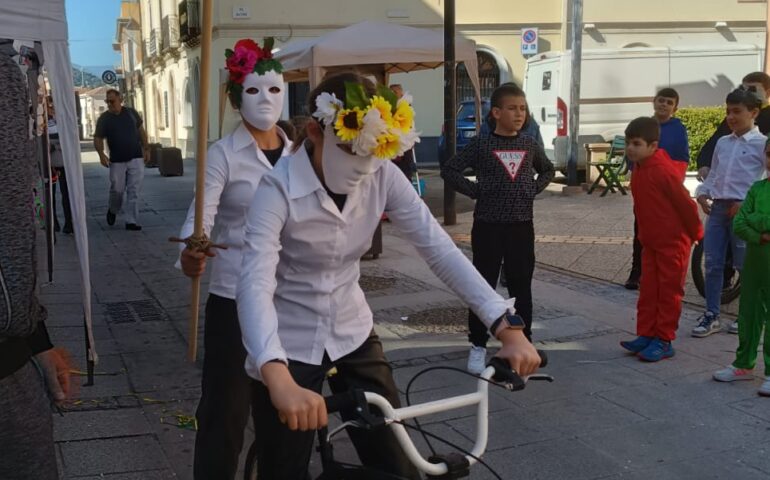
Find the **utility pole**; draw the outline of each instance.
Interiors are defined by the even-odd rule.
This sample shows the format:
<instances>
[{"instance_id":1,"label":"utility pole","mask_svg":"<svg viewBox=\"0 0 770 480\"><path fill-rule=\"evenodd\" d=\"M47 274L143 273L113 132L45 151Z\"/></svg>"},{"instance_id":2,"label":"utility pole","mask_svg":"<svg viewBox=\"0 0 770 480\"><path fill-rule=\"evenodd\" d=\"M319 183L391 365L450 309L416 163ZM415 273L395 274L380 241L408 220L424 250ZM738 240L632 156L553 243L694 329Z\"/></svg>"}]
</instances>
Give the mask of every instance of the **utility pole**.
<instances>
[{"instance_id":1,"label":"utility pole","mask_svg":"<svg viewBox=\"0 0 770 480\"><path fill-rule=\"evenodd\" d=\"M583 0L572 0L572 26L571 31L572 35L571 52L571 82L569 116L569 138L567 172L568 186L577 186L577 163L579 152L579 116L582 48L582 14Z\"/></svg>"},{"instance_id":2,"label":"utility pole","mask_svg":"<svg viewBox=\"0 0 770 480\"><path fill-rule=\"evenodd\" d=\"M456 68L455 45L455 0L445 0L444 13L444 38L445 42L444 55L444 138L445 142L444 157L439 159L442 168L444 163L455 155L456 151ZM445 225L456 225L456 192L444 181L444 195L443 204Z\"/></svg>"}]
</instances>

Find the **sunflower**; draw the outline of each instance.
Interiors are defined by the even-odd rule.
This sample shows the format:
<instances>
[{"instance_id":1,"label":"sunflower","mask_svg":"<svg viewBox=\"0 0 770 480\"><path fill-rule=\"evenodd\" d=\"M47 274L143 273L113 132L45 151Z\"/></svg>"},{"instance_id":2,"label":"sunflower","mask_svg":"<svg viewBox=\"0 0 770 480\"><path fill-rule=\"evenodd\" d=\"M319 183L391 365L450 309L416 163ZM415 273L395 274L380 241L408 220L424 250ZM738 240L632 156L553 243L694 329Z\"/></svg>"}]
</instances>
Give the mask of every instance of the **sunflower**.
<instances>
[{"instance_id":1,"label":"sunflower","mask_svg":"<svg viewBox=\"0 0 770 480\"><path fill-rule=\"evenodd\" d=\"M374 149L373 155L377 158L385 160L395 158L399 152L400 144L399 135L387 132L377 137L377 145Z\"/></svg>"},{"instance_id":2,"label":"sunflower","mask_svg":"<svg viewBox=\"0 0 770 480\"><path fill-rule=\"evenodd\" d=\"M402 100L398 102L396 111L393 117L393 127L397 128L404 132L408 132L413 128L414 122L414 111L410 104Z\"/></svg>"},{"instance_id":3,"label":"sunflower","mask_svg":"<svg viewBox=\"0 0 770 480\"><path fill-rule=\"evenodd\" d=\"M364 112L357 107L350 109L341 109L337 114L337 118L335 124L335 128L337 132L337 136L344 141L349 141L355 139L359 134L363 126L363 122Z\"/></svg>"},{"instance_id":4,"label":"sunflower","mask_svg":"<svg viewBox=\"0 0 770 480\"><path fill-rule=\"evenodd\" d=\"M373 96L370 102L369 109L375 109L380 112L380 116L385 122L388 127L392 126L393 115L392 114L392 108L391 103L384 98L380 96Z\"/></svg>"}]
</instances>

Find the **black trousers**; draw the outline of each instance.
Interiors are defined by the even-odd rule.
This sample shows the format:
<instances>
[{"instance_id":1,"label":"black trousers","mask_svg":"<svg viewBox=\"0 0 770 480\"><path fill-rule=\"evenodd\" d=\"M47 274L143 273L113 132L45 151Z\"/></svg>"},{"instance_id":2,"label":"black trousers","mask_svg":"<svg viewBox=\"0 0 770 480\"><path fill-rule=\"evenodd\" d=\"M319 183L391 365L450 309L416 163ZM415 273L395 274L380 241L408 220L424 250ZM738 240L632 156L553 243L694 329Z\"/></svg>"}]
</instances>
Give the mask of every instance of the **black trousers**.
<instances>
[{"instance_id":1,"label":"black trousers","mask_svg":"<svg viewBox=\"0 0 770 480\"><path fill-rule=\"evenodd\" d=\"M517 314L522 317L526 325L524 333L531 341L532 312L533 308L532 291L531 287L535 263L534 225L532 221L506 224L499 224L474 221L471 237L473 257L473 263L476 268L492 287L496 288L501 270L501 263L504 264L503 273L506 279L509 297L516 297L515 306ZM473 312L469 310L469 341L475 346L485 347L489 338L487 327Z\"/></svg>"},{"instance_id":2,"label":"black trousers","mask_svg":"<svg viewBox=\"0 0 770 480\"><path fill-rule=\"evenodd\" d=\"M68 193L68 187L65 168L61 167L62 168L56 168L58 176L58 181L52 184L53 192L53 208L55 225L58 225L58 216L56 212L56 185L59 184L61 189L62 205L65 221L65 226L67 225L72 226L72 216L69 196Z\"/></svg>"},{"instance_id":3,"label":"black trousers","mask_svg":"<svg viewBox=\"0 0 770 480\"><path fill-rule=\"evenodd\" d=\"M204 345L205 349L202 379L202 394L196 413L198 428L195 443L194 480L232 480L236 476L239 455L243 446L243 435L252 401L254 382L245 372L244 365L246 354L242 341L235 300L210 294L206 305L205 318Z\"/></svg>"},{"instance_id":4,"label":"black trousers","mask_svg":"<svg viewBox=\"0 0 770 480\"><path fill-rule=\"evenodd\" d=\"M384 355L381 342L373 331L369 338L355 351L333 362L326 355L321 365L312 365L290 360L289 369L297 384L321 394L326 374L332 367L336 367L337 373L327 379L333 393L345 392L352 388L359 388L385 396L397 408L400 404L390 365ZM278 414L271 402L268 389L261 383L256 381L256 390L254 408L255 416L259 418L258 442L258 475L260 479L305 480L309 478L308 466L313 449L316 432L290 431L279 419ZM348 434L353 443L362 464L393 474L414 479L420 479L418 471L408 460L390 429L383 428L368 432L360 429L350 428Z\"/></svg>"}]
</instances>

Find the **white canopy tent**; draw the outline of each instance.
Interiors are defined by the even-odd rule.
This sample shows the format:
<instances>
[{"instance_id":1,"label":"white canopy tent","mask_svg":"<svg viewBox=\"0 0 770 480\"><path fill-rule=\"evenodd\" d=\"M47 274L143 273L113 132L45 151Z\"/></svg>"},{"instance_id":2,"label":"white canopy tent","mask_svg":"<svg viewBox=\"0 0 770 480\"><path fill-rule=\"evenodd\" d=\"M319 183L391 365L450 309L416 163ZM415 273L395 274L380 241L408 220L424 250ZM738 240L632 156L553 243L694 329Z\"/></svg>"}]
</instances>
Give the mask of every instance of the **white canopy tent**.
<instances>
[{"instance_id":1,"label":"white canopy tent","mask_svg":"<svg viewBox=\"0 0 770 480\"><path fill-rule=\"evenodd\" d=\"M364 21L329 33L313 39L294 41L282 46L275 56L284 66L284 77L288 82L309 80L311 87L317 85L324 76L331 72L353 69L361 73L374 75L379 81L386 83L389 74L437 68L444 64L444 33L440 31L382 22ZM480 99L476 45L474 41L458 35L455 42L456 61L464 64L477 95Z\"/></svg>"},{"instance_id":2,"label":"white canopy tent","mask_svg":"<svg viewBox=\"0 0 770 480\"><path fill-rule=\"evenodd\" d=\"M79 258L82 287L82 302L86 332L87 355L89 364L89 374L98 359L92 332L91 292L88 236L87 231L83 173L80 158L80 146L77 128L78 122L76 111L64 0L5 0L0 3L0 37L29 42L40 42L42 46L42 62L51 86L64 165L66 169L76 246Z\"/></svg>"}]
</instances>

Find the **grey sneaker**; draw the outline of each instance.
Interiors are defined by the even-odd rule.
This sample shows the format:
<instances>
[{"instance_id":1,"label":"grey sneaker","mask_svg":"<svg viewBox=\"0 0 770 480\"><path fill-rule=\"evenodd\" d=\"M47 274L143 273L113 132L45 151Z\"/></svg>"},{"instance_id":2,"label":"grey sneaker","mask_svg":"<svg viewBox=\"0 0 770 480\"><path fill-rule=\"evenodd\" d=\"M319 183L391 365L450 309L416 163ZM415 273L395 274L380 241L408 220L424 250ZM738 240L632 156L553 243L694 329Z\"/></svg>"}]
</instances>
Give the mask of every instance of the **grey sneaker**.
<instances>
[{"instance_id":1,"label":"grey sneaker","mask_svg":"<svg viewBox=\"0 0 770 480\"><path fill-rule=\"evenodd\" d=\"M730 324L727 331L731 334L738 334L739 332L739 328L738 321L736 320Z\"/></svg>"},{"instance_id":2,"label":"grey sneaker","mask_svg":"<svg viewBox=\"0 0 770 480\"><path fill-rule=\"evenodd\" d=\"M758 394L761 396L770 397L770 376L766 376L765 380L758 390Z\"/></svg>"},{"instance_id":3,"label":"grey sneaker","mask_svg":"<svg viewBox=\"0 0 770 480\"><path fill-rule=\"evenodd\" d=\"M746 369L740 369L731 365L723 369L717 371L713 373L713 379L720 382L731 382L741 380L753 380L753 371Z\"/></svg>"},{"instance_id":4,"label":"grey sneaker","mask_svg":"<svg viewBox=\"0 0 770 480\"><path fill-rule=\"evenodd\" d=\"M485 370L486 366L486 348L477 346L472 346L469 352L467 367L468 372L477 375L481 374Z\"/></svg>"},{"instance_id":5,"label":"grey sneaker","mask_svg":"<svg viewBox=\"0 0 770 480\"><path fill-rule=\"evenodd\" d=\"M691 333L693 337L702 338L721 331L721 327L718 315L714 315L713 313L706 311L699 319L698 325L693 329Z\"/></svg>"}]
</instances>

